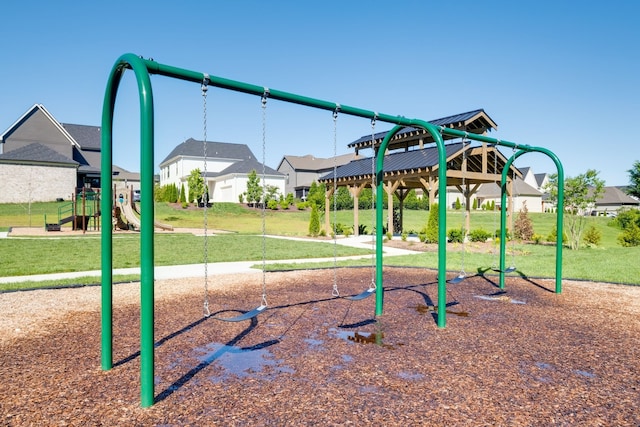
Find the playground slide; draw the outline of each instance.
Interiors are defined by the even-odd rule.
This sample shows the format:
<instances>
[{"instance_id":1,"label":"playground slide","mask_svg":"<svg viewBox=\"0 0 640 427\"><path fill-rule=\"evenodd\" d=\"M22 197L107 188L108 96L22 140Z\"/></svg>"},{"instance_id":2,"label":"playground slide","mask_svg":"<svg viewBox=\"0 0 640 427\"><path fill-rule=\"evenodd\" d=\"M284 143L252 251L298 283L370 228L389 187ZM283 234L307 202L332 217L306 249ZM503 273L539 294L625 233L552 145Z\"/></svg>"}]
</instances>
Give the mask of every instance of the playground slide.
<instances>
[{"instance_id":1,"label":"playground slide","mask_svg":"<svg viewBox=\"0 0 640 427\"><path fill-rule=\"evenodd\" d=\"M159 222L156 220L154 220L154 226L161 229L168 231L173 231L173 226L171 225ZM140 214L140 210L139 210L137 205L135 202L130 202L134 212L135 211L139 216Z\"/></svg>"},{"instance_id":2,"label":"playground slide","mask_svg":"<svg viewBox=\"0 0 640 427\"><path fill-rule=\"evenodd\" d=\"M136 215L134 213L130 204L128 203L122 203L118 202L118 206L121 208L121 212L125 215L126 220L131 224L133 224L136 230L140 230L140 222Z\"/></svg>"}]
</instances>

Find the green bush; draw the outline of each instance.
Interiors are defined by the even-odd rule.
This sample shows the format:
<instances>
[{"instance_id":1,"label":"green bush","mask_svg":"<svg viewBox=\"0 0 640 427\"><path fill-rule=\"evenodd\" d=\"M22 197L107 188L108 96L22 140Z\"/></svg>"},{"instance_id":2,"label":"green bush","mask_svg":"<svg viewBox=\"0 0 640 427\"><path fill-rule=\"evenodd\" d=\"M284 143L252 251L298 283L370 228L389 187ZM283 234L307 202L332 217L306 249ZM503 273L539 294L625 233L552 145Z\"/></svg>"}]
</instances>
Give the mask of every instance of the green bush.
<instances>
[{"instance_id":1,"label":"green bush","mask_svg":"<svg viewBox=\"0 0 640 427\"><path fill-rule=\"evenodd\" d=\"M318 209L316 205L317 204L312 204L309 227L308 231L310 236L314 237L318 236L318 235L320 231L320 222Z\"/></svg>"},{"instance_id":2,"label":"green bush","mask_svg":"<svg viewBox=\"0 0 640 427\"><path fill-rule=\"evenodd\" d=\"M304 210L308 207L308 203L306 202L300 202L296 203L297 210Z\"/></svg>"},{"instance_id":3,"label":"green bush","mask_svg":"<svg viewBox=\"0 0 640 427\"><path fill-rule=\"evenodd\" d=\"M420 231L420 235L425 237L423 241L421 236L421 241L428 243L437 243L438 241L439 212L438 204L436 202L430 206L428 221L426 227Z\"/></svg>"},{"instance_id":4,"label":"green bush","mask_svg":"<svg viewBox=\"0 0 640 427\"><path fill-rule=\"evenodd\" d=\"M464 230L462 229L450 229L447 233L448 241L451 243L462 243L464 238Z\"/></svg>"},{"instance_id":5,"label":"green bush","mask_svg":"<svg viewBox=\"0 0 640 427\"><path fill-rule=\"evenodd\" d=\"M533 234L531 238L534 244L540 244L544 239L544 237L542 235L538 234Z\"/></svg>"},{"instance_id":6,"label":"green bush","mask_svg":"<svg viewBox=\"0 0 640 427\"><path fill-rule=\"evenodd\" d=\"M602 233L592 224L585 232L583 239L587 246L592 246L594 247L599 245L602 237Z\"/></svg>"},{"instance_id":7,"label":"green bush","mask_svg":"<svg viewBox=\"0 0 640 427\"><path fill-rule=\"evenodd\" d=\"M279 202L278 201L274 199L270 199L267 204L267 208L271 210L278 210L279 204Z\"/></svg>"},{"instance_id":8,"label":"green bush","mask_svg":"<svg viewBox=\"0 0 640 427\"><path fill-rule=\"evenodd\" d=\"M473 242L485 242L491 237L491 233L485 230L481 229L474 229L476 230L471 230L469 234L469 240Z\"/></svg>"},{"instance_id":9,"label":"green bush","mask_svg":"<svg viewBox=\"0 0 640 427\"><path fill-rule=\"evenodd\" d=\"M547 237L547 241L550 242L557 242L557 228L555 225L552 230L548 236ZM569 241L568 236L563 230L563 243L565 243Z\"/></svg>"},{"instance_id":10,"label":"green bush","mask_svg":"<svg viewBox=\"0 0 640 427\"><path fill-rule=\"evenodd\" d=\"M624 231L623 233L618 236L618 241L623 247L627 247L640 246L640 228L636 223L631 223Z\"/></svg>"}]
</instances>

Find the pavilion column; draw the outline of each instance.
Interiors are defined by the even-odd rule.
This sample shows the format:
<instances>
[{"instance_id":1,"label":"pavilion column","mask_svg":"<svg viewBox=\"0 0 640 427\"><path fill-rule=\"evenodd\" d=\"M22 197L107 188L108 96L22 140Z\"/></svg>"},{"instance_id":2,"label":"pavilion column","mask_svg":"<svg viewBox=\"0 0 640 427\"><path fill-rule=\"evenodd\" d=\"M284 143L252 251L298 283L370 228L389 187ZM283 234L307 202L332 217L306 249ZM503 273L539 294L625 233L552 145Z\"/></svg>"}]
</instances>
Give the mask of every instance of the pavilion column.
<instances>
[{"instance_id":1,"label":"pavilion column","mask_svg":"<svg viewBox=\"0 0 640 427\"><path fill-rule=\"evenodd\" d=\"M404 202L410 190L401 188L397 190L395 194L396 194L399 200L400 218L400 230L396 230L401 234L404 230L403 224L404 224L403 220Z\"/></svg>"},{"instance_id":2,"label":"pavilion column","mask_svg":"<svg viewBox=\"0 0 640 427\"><path fill-rule=\"evenodd\" d=\"M332 232L330 220L331 220L331 196L333 193L333 189L332 187L327 189L325 193L325 229L327 233L327 235L331 236L331 232Z\"/></svg>"},{"instance_id":3,"label":"pavilion column","mask_svg":"<svg viewBox=\"0 0 640 427\"><path fill-rule=\"evenodd\" d=\"M393 225L393 196L395 191L398 187L401 181L397 181L393 182L389 181L384 187L384 188L388 196L388 231L392 236L394 232Z\"/></svg>"},{"instance_id":4,"label":"pavilion column","mask_svg":"<svg viewBox=\"0 0 640 427\"><path fill-rule=\"evenodd\" d=\"M437 179L435 179L431 176L429 176L428 181L423 178L420 179L421 184L428 194L429 200L429 209L435 203L435 199L437 192L438 187L437 183Z\"/></svg>"},{"instance_id":5,"label":"pavilion column","mask_svg":"<svg viewBox=\"0 0 640 427\"><path fill-rule=\"evenodd\" d=\"M353 186L349 186L348 188L353 198L354 202L354 219L353 217L354 225L354 236L359 236L359 195L367 183L363 183L359 185L354 184Z\"/></svg>"}]
</instances>

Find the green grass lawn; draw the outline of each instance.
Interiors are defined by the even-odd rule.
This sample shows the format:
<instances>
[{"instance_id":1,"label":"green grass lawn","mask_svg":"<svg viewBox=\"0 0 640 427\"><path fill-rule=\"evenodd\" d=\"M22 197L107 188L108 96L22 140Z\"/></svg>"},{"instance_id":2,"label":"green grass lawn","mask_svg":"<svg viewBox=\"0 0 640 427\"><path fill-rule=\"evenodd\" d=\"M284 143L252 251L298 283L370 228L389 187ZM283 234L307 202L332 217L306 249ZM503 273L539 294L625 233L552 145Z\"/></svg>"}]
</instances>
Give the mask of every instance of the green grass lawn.
<instances>
[{"instance_id":1,"label":"green grass lawn","mask_svg":"<svg viewBox=\"0 0 640 427\"><path fill-rule=\"evenodd\" d=\"M60 234L52 233L53 238L18 238L0 239L0 276L10 276L100 269L100 237L92 234L59 239ZM612 220L602 217L588 217L588 225L592 224L603 234L599 248L585 248L575 251L564 249L563 254L563 277L589 280L636 284L640 283L640 263L636 262L640 252L640 248L623 248L616 243L620 231ZM219 261L262 260L261 211L239 205L220 203L208 210L208 226L212 229L233 231L233 234L217 235L209 240L209 258L211 262ZM155 241L155 265L171 265L201 263L203 259L203 238L189 234L157 233ZM509 249L515 245L519 254L516 259L519 274L534 277L553 277L555 273L555 247L547 245L521 245L509 243ZM15 204L0 204L0 231L19 226L44 227L44 215L57 216L58 203L35 203L30 206ZM334 247L325 243L289 241L278 239L267 239L267 258L271 260L322 257L333 258ZM285 211L266 211L266 233L287 236L303 236L307 234L310 212L293 209ZM178 227L203 227L203 209L185 209L164 203L156 203L156 220ZM135 267L139 265L139 235L135 234L114 235L114 268ZM432 268L437 267L437 253L427 252L417 255L384 258L385 264L414 266ZM465 271L472 274L495 265L497 255L467 252L464 257ZM499 227L499 218L495 212L476 211L471 214L471 230L481 228L490 232ZM429 212L406 210L404 214L404 229L408 232L417 232L425 226ZM557 217L553 214L530 213L535 232L546 237L555 225ZM461 211L449 211L447 215L447 229L460 228L464 217ZM447 268L453 271L461 269L461 252L457 250L447 253ZM353 224L353 211L337 211L335 221L347 225ZM372 210L360 210L360 223L372 230ZM369 252L337 245L337 256L360 254ZM349 265L370 265L370 260L348 261ZM307 268L311 265L283 265L274 268ZM333 260L321 265L329 267L333 265Z\"/></svg>"}]
</instances>

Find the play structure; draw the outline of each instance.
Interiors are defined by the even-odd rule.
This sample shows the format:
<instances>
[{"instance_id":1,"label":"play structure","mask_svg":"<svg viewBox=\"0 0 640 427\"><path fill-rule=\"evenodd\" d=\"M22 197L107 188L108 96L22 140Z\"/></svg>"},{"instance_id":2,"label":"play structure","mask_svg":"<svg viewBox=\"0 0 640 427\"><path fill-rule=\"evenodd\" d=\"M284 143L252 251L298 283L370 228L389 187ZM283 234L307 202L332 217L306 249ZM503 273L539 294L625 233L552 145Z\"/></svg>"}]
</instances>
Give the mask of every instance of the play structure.
<instances>
[{"instance_id":1,"label":"play structure","mask_svg":"<svg viewBox=\"0 0 640 427\"><path fill-rule=\"evenodd\" d=\"M386 114L312 98L166 65L131 54L125 54L117 60L111 71L105 93L102 120L102 159L101 170L104 193L102 199L102 216L111 211L112 149L112 130L115 102L119 84L124 73L128 70L134 71L139 94L141 121L140 132L141 194L151 195L154 190L154 120L153 97L150 75L154 74L257 96L265 103L267 98L332 112L334 119L341 114L369 119L374 124L378 122L391 123L393 127L376 148L375 181L376 194L380 195L383 191L385 152L393 137L407 127L422 129L432 137L438 151L438 191L440 195L446 194L447 180L447 162L444 137L463 138L497 146L510 147L515 151L502 173L501 188L502 193L499 271L500 287L504 287L505 266L507 173L513 161L525 153L538 152L547 155L557 166L558 182L564 182L564 172L559 159L546 148L523 145L455 129L438 126L424 120ZM140 356L141 370L141 403L144 408L154 404L154 209L152 197L144 197L141 202L140 228L141 232L141 332ZM113 367L112 352L112 289L113 251L111 229L102 228L102 370L109 370ZM447 284L446 279L446 204L439 202L438 255L438 285L437 326L444 329L446 323ZM363 296L375 293L375 316L383 315L383 203L376 203L375 278ZM562 287L563 186L558 187L558 197L556 271L556 292L560 294ZM252 317L264 310L265 303L246 315Z\"/></svg>"},{"instance_id":2,"label":"play structure","mask_svg":"<svg viewBox=\"0 0 640 427\"><path fill-rule=\"evenodd\" d=\"M117 191L115 185L112 195L113 195L113 222L114 228L124 230L131 230L138 231L141 229L141 225L139 217L141 216L140 210L133 197L134 192L133 187L127 187L126 191L120 193L116 196ZM169 231L173 231L173 226L154 220L154 227L158 229Z\"/></svg>"},{"instance_id":3,"label":"play structure","mask_svg":"<svg viewBox=\"0 0 640 427\"><path fill-rule=\"evenodd\" d=\"M61 202L58 209L56 222L48 222L46 214L44 219L46 231L61 231L62 225L72 223L72 230L81 230L85 232L91 229L96 230L100 230L100 192L84 188L80 188L74 195L71 201L67 202Z\"/></svg>"}]
</instances>

